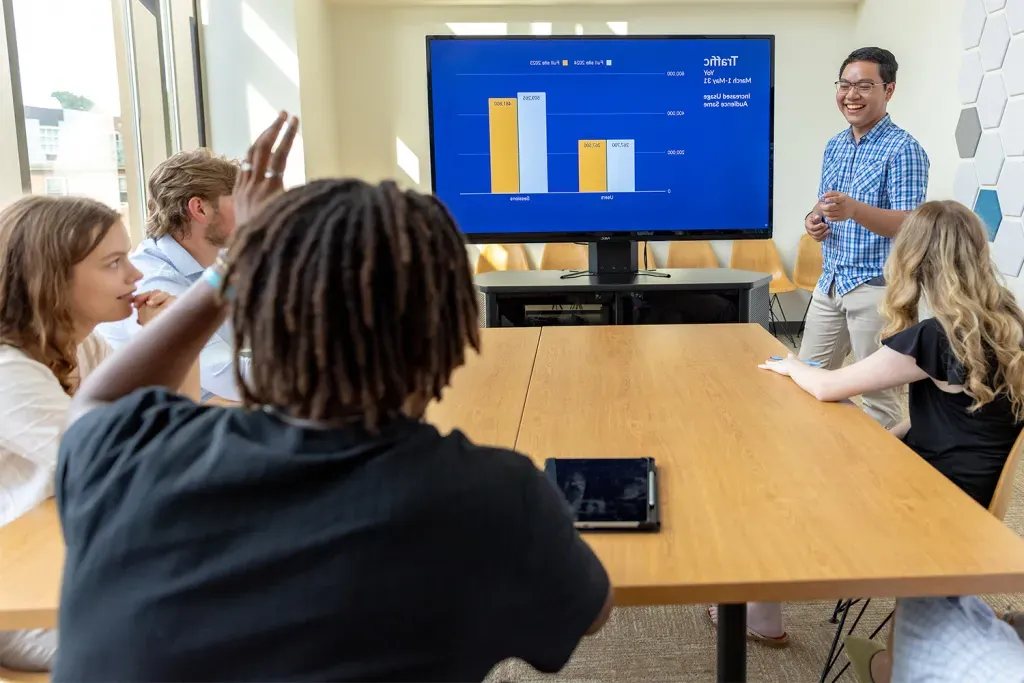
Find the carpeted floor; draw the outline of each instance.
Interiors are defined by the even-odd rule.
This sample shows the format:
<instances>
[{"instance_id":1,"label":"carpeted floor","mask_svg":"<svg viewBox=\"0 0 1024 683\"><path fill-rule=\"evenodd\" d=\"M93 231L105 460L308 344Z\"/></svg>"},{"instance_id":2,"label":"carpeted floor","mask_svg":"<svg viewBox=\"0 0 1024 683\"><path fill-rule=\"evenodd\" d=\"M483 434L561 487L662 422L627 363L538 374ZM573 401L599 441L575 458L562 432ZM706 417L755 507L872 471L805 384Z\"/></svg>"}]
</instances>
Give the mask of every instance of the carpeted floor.
<instances>
[{"instance_id":1,"label":"carpeted floor","mask_svg":"<svg viewBox=\"0 0 1024 683\"><path fill-rule=\"evenodd\" d=\"M489 678L489 682L507 681L511 683L609 683L708 683L715 680L716 645L714 633L703 606L688 605L616 609L606 627L594 637L584 639L569 664L558 675L544 676L518 660L498 665ZM748 682L753 683L813 683L818 681L836 627L828 622L835 606L834 602L791 603L784 606L784 621L792 642L788 648L777 650L751 643L748 649ZM1015 532L1024 533L1024 471L1016 478L1014 499L1005 521ZM871 602L856 632L865 636L882 621L892 608L891 599ZM990 603L997 609L1024 610L1024 595L989 596ZM844 683L856 683L852 672L848 671L840 680ZM843 656L839 666L847 663Z\"/></svg>"}]
</instances>

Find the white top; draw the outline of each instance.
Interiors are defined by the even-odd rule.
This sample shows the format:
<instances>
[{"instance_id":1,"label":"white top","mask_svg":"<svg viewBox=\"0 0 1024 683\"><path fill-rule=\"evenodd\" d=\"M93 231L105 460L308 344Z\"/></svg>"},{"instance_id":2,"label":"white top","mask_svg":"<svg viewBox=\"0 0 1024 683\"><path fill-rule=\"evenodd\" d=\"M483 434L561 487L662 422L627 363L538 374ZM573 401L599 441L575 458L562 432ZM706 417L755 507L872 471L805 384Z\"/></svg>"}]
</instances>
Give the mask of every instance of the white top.
<instances>
[{"instance_id":1,"label":"white top","mask_svg":"<svg viewBox=\"0 0 1024 683\"><path fill-rule=\"evenodd\" d=\"M66 424L70 401L56 377L46 366L32 359L19 349L8 345L0 345L0 472L0 526L7 524L53 495L54 479L59 443ZM85 379L113 349L95 332L78 349L79 378Z\"/></svg>"}]
</instances>

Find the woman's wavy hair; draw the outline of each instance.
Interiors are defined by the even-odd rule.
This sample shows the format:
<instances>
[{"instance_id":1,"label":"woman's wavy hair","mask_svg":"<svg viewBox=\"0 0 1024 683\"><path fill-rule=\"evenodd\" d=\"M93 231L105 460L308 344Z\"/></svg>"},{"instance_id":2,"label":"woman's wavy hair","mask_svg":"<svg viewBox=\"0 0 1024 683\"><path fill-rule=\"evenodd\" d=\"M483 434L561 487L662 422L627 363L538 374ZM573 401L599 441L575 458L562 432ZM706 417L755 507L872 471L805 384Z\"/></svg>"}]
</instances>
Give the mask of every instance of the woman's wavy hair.
<instances>
[{"instance_id":1,"label":"woman's wavy hair","mask_svg":"<svg viewBox=\"0 0 1024 683\"><path fill-rule=\"evenodd\" d=\"M881 334L884 339L917 323L919 302L923 294L936 320L941 324L948 337L952 352L966 370L965 391L974 401L969 410L975 411L1002 395L1008 397L1017 420L1024 419L1024 316L1013 295L1001 282L991 262L986 230L977 215L956 201L934 201L923 204L908 216L897 236L885 270L888 287L882 310L887 322Z\"/></svg>"},{"instance_id":2,"label":"woman's wavy hair","mask_svg":"<svg viewBox=\"0 0 1024 683\"><path fill-rule=\"evenodd\" d=\"M77 344L70 302L70 289L73 267L87 257L120 219L118 212L97 201L85 198L30 196L17 201L0 212L0 344L13 345L51 370L67 393L71 393L69 377L77 366Z\"/></svg>"}]
</instances>

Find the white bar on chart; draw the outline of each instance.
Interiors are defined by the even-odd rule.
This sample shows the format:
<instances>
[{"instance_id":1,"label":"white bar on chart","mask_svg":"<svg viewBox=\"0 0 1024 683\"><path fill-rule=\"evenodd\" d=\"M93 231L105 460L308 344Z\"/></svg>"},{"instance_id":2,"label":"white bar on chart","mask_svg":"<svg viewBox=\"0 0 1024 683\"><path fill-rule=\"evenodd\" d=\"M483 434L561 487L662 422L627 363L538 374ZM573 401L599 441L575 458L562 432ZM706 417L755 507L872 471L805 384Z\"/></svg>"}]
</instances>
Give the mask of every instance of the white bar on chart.
<instances>
[{"instance_id":1,"label":"white bar on chart","mask_svg":"<svg viewBox=\"0 0 1024 683\"><path fill-rule=\"evenodd\" d=\"M607 144L607 192L635 192L636 188L635 179L635 140L614 140L608 139Z\"/></svg>"},{"instance_id":2,"label":"white bar on chart","mask_svg":"<svg viewBox=\"0 0 1024 683\"><path fill-rule=\"evenodd\" d=\"M547 127L546 122L546 92L524 92L517 94L518 104L518 126L520 193L548 193Z\"/></svg>"}]
</instances>

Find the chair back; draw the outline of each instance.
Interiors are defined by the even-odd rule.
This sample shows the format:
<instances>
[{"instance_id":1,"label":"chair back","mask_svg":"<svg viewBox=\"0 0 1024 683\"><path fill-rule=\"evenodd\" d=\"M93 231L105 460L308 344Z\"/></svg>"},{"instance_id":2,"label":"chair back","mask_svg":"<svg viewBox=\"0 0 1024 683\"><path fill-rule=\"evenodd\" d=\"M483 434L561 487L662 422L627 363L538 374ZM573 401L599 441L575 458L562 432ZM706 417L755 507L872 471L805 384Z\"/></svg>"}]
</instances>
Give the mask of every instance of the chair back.
<instances>
[{"instance_id":1,"label":"chair back","mask_svg":"<svg viewBox=\"0 0 1024 683\"><path fill-rule=\"evenodd\" d=\"M530 270L529 262L525 248L522 244L489 244L482 246L476 265L476 274L497 271L519 271Z\"/></svg>"},{"instance_id":2,"label":"chair back","mask_svg":"<svg viewBox=\"0 0 1024 683\"><path fill-rule=\"evenodd\" d=\"M655 255L653 247L648 240L643 242L637 242L638 262L638 268L641 270L645 269L645 252L646 254L646 269L652 270L657 268Z\"/></svg>"},{"instance_id":3,"label":"chair back","mask_svg":"<svg viewBox=\"0 0 1024 683\"><path fill-rule=\"evenodd\" d=\"M800 238L797 257L794 267L793 281L796 286L802 289L813 292L822 273L822 253L820 243L804 233Z\"/></svg>"},{"instance_id":4,"label":"chair back","mask_svg":"<svg viewBox=\"0 0 1024 683\"><path fill-rule=\"evenodd\" d=\"M772 278L769 291L773 294L795 291L796 288L785 273L779 254L773 240L737 240L733 242L730 264L730 268L770 274Z\"/></svg>"},{"instance_id":5,"label":"chair back","mask_svg":"<svg viewBox=\"0 0 1024 683\"><path fill-rule=\"evenodd\" d=\"M1021 455L1024 450L1024 431L1023 429L1014 444L1004 465L993 496L988 509L998 519L1003 520L1010 504L1013 494L1015 477L1020 464Z\"/></svg>"},{"instance_id":6,"label":"chair back","mask_svg":"<svg viewBox=\"0 0 1024 683\"><path fill-rule=\"evenodd\" d=\"M549 243L544 245L540 265L540 270L563 270L586 271L589 266L589 254L586 246L573 243Z\"/></svg>"},{"instance_id":7,"label":"chair back","mask_svg":"<svg viewBox=\"0 0 1024 683\"><path fill-rule=\"evenodd\" d=\"M672 241L669 246L667 262L667 268L718 268L719 264L716 256L709 241Z\"/></svg>"}]
</instances>

